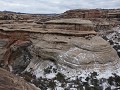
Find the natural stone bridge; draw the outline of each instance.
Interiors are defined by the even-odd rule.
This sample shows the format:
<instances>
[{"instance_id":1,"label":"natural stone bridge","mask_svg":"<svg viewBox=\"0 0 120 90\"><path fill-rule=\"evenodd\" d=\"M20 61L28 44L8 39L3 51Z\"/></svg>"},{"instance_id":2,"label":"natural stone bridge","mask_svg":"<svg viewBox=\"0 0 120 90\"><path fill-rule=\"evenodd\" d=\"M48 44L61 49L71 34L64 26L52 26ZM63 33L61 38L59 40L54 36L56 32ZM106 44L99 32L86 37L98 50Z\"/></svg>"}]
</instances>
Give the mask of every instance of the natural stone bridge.
<instances>
[{"instance_id":1,"label":"natural stone bridge","mask_svg":"<svg viewBox=\"0 0 120 90\"><path fill-rule=\"evenodd\" d=\"M39 24L31 23L26 23L20 24L22 23L14 24L4 24L0 25L1 30L0 31L0 57L1 63L3 60L3 66L10 65L12 65L14 72L20 72L24 70L29 72L32 68L32 73L36 74L37 73L42 73L43 70L53 62L58 69L59 70L65 74L67 74L68 76L71 75L77 75L77 73L80 73L85 70L90 71L98 71L103 72L106 70L116 71L119 67L119 58L116 52L109 44L109 43L104 40L100 37L96 36L96 32L92 28L91 22L88 22L84 23L80 22L80 24L87 28L83 30L71 30L54 28L55 29L51 28L45 30L44 28L39 27L38 28ZM70 20L67 19L66 20L60 21L48 21L51 23L66 23ZM9 25L13 25L16 27L10 28L9 29ZM22 68L22 70L21 71L18 69ZM90 30L88 30L89 28L90 26ZM68 71L69 72L69 75L68 75Z\"/></svg>"}]
</instances>

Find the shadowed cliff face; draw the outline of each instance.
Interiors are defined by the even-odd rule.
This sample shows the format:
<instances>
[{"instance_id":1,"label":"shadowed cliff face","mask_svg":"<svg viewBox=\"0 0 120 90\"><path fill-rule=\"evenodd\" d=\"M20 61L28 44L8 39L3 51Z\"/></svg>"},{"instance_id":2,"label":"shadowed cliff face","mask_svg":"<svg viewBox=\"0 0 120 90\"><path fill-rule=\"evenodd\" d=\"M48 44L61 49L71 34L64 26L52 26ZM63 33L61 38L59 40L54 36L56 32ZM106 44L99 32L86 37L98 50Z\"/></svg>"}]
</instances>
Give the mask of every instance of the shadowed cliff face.
<instances>
[{"instance_id":1,"label":"shadowed cliff face","mask_svg":"<svg viewBox=\"0 0 120 90\"><path fill-rule=\"evenodd\" d=\"M0 38L2 39L0 39L1 45L1 49L0 47L1 51L1 57L0 55L1 61L1 66L5 68L6 68L10 65L12 65L13 69L17 69L14 71L15 72L19 71L17 70L18 67L22 69L23 70L25 69L26 65L28 65L30 61L30 58L32 58L32 56L29 51L27 47L31 45L31 42L28 38L29 35L28 35L24 33L7 33L1 32Z\"/></svg>"}]
</instances>

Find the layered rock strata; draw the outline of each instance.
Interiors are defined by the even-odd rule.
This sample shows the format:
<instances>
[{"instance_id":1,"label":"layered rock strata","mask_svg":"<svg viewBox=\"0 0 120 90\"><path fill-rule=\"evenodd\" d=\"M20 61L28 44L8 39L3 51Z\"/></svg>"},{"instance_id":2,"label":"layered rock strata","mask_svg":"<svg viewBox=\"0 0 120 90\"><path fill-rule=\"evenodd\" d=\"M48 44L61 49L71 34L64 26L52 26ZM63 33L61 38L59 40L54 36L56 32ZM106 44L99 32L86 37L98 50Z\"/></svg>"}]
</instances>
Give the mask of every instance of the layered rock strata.
<instances>
[{"instance_id":1,"label":"layered rock strata","mask_svg":"<svg viewBox=\"0 0 120 90\"><path fill-rule=\"evenodd\" d=\"M2 24L0 28L1 28L0 44L1 54L1 59L3 62L3 66L10 65L12 66L15 72L19 72L19 68L21 67L24 69L20 71L26 70L24 71L29 71L34 74L41 74L47 66L49 66L52 62L60 72L62 72L67 75L75 75L80 74L84 71L89 71L87 72L94 71L98 71L103 72L107 70L114 71L116 71L119 66L119 58L115 50L104 40L100 37L94 35L98 34L93 30L95 29L91 29L92 26L90 21L85 21L83 22L79 22L79 24L81 24L85 27L84 30L71 30L54 28L50 27L51 28L43 28L39 27L38 28L39 24L31 23L24 23L21 25L20 23L14 24L13 23L14 28L9 28L9 25ZM66 19L67 20L59 21L61 20L55 21L49 21L49 23L55 24L66 23L71 20ZM76 22L72 22L72 24L76 24ZM45 25L48 23L47 21Z\"/></svg>"}]
</instances>

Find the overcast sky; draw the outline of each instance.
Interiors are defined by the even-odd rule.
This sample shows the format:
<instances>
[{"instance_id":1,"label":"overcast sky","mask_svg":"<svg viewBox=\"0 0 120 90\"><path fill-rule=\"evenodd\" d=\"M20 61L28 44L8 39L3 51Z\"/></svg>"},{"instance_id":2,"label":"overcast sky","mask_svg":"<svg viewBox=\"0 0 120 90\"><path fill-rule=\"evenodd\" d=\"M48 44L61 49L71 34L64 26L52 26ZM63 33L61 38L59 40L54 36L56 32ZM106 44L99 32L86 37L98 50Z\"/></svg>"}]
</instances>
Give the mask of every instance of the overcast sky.
<instances>
[{"instance_id":1,"label":"overcast sky","mask_svg":"<svg viewBox=\"0 0 120 90\"><path fill-rule=\"evenodd\" d=\"M120 8L120 0L0 0L0 11L5 11L3 10L12 11L20 12L31 13L61 13L67 10L71 9L90 8Z\"/></svg>"}]
</instances>

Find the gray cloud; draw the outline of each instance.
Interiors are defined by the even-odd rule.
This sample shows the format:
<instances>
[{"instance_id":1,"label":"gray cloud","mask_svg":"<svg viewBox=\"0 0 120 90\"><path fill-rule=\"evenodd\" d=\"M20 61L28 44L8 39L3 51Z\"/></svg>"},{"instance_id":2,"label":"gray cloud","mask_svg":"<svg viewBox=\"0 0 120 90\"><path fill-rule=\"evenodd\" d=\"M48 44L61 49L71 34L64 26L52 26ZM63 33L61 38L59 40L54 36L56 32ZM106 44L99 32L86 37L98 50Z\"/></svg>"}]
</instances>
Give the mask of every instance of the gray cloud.
<instances>
[{"instance_id":1,"label":"gray cloud","mask_svg":"<svg viewBox=\"0 0 120 90\"><path fill-rule=\"evenodd\" d=\"M67 10L72 9L87 8L120 8L120 0L0 0L0 9L1 11L6 10L19 12L34 13L61 13Z\"/></svg>"}]
</instances>

